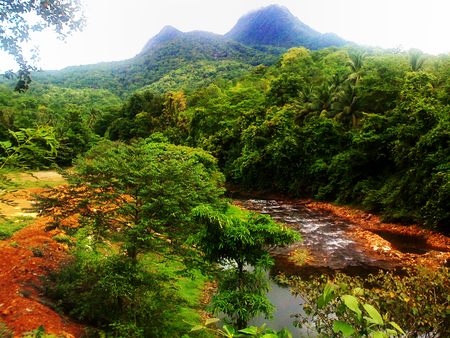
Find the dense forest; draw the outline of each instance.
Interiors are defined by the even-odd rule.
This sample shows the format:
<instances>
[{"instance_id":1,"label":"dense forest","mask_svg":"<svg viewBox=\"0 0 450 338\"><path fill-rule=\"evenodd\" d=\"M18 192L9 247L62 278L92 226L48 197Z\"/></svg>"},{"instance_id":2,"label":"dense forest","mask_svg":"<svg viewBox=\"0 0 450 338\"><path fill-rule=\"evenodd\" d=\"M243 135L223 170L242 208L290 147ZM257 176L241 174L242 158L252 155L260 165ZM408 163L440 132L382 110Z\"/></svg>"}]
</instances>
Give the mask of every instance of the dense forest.
<instances>
[{"instance_id":1,"label":"dense forest","mask_svg":"<svg viewBox=\"0 0 450 338\"><path fill-rule=\"evenodd\" d=\"M123 101L105 89L68 89L36 82L25 95L15 93L4 83L1 95L2 140L14 141L9 131L45 128L57 139L59 150L54 162L61 165L70 165L72 159L86 151L102 138L129 143L161 132L171 143L205 149L215 156L229 184L235 184L246 190L283 193L359 206L367 210L383 214L386 219L407 222L416 222L445 231L450 216L446 210L448 177L447 158L448 139L447 132L450 79L450 61L448 57L423 55L418 51L403 52L351 47L331 48L311 52L303 48L294 48L282 56L274 66L255 66L247 75L229 80L220 77L211 84L196 90L189 88L158 94L144 88ZM50 165L36 162L35 167Z\"/></svg>"},{"instance_id":2,"label":"dense forest","mask_svg":"<svg viewBox=\"0 0 450 338\"><path fill-rule=\"evenodd\" d=\"M195 250L200 250L205 261L215 263L228 259L237 263L237 269L225 279L230 282L245 275L242 266L249 264L261 268L258 273L270 265L260 249L266 245L286 244L298 239L295 234L282 232L268 218L243 217L220 198L223 194L222 186L257 193L272 193L349 205L380 215L386 220L414 224L449 233L450 173L450 59L449 55L431 56L416 50L404 51L352 46L311 51L303 47L290 49L272 62L263 63L257 54L252 55L245 69L230 61L201 59L188 64L179 64L161 80L147 86L151 67L144 72L123 68L124 75L114 74L104 65L95 65L77 74L77 68L36 76L27 93L15 93L11 81L0 84L0 157L9 168L45 169L56 165L64 168L76 164L79 171L68 176L74 186L64 194L74 199L62 200L58 192L43 198L43 208L50 211L57 204L66 206L66 212L83 212L83 221L97 231L94 235L112 239L107 220L115 218L121 231L119 242L127 254L104 261L88 258L101 271L117 271L127 266L126 278L139 287L119 290L133 299L146 296L146 286L163 298L147 306L141 302L136 307L122 295L109 305L104 298L82 298L83 306L74 294L59 302L65 310L101 327L109 325L122 334L137 324L136 337L163 337L173 333L175 307L158 313L174 295L164 285L165 272L155 280L145 272L151 255L183 257L183 267L193 266L197 253L185 249L192 233L197 233ZM86 254L78 249L75 262L51 282L61 284L51 297L58 298L68 290L76 272L88 277L92 273L82 262ZM83 201L75 208L69 209L80 190L98 205L113 200L124 204L112 213L87 210ZM213 308L232 315L241 311L232 305L249 290L229 298L223 283ZM238 316L237 325L241 330L252 313L270 313L270 307L258 293L261 308ZM239 240L231 233L239 231L243 223L255 231L250 237L257 242L235 244ZM110 321L101 313L108 305L113 308ZM226 246L244 248L246 256L242 257ZM258 276L248 274L248 285L261 282ZM155 316L155 326L145 324L145 315ZM204 79L192 87L190 76ZM238 45L225 45L227 54ZM444 330L446 321L431 330ZM96 302L106 302L104 307L91 307ZM140 311L141 318L133 318L132 311ZM120 168L128 168L129 177L120 172ZM184 225L182 229L168 226L175 223ZM190 55L197 58L197 52L190 50ZM168 249L168 241L177 247ZM98 275L104 282L110 277ZM171 54L169 43L164 49ZM146 258L137 262L142 253Z\"/></svg>"}]
</instances>

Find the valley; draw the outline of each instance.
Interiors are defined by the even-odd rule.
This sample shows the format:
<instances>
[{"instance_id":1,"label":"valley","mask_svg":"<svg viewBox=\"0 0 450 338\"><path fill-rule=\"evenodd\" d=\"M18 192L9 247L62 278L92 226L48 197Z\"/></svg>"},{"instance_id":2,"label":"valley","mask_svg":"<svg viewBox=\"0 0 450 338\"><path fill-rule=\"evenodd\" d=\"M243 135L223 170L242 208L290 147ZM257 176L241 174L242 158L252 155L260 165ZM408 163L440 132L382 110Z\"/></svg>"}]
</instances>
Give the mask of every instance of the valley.
<instances>
[{"instance_id":1,"label":"valley","mask_svg":"<svg viewBox=\"0 0 450 338\"><path fill-rule=\"evenodd\" d=\"M419 50L356 45L331 33L322 34L293 16L286 7L273 5L246 14L224 35L201 31L183 32L172 26L164 26L159 34L149 39L139 54L128 60L70 67L57 71L9 73L0 80L0 186L4 218L0 221L0 249L2 257L0 276L0 338L18 337L35 329L34 337L165 337L259 336L263 334L284 338L291 335L269 319L282 304L268 295L272 285L292 291L297 313L284 313L280 322L307 326L311 337L375 336L446 337L450 334L449 266L450 176L450 55L428 55ZM267 319L268 326L250 327L256 317ZM65 167L64 181L56 172ZM215 317L228 318L215 325Z\"/></svg>"}]
</instances>

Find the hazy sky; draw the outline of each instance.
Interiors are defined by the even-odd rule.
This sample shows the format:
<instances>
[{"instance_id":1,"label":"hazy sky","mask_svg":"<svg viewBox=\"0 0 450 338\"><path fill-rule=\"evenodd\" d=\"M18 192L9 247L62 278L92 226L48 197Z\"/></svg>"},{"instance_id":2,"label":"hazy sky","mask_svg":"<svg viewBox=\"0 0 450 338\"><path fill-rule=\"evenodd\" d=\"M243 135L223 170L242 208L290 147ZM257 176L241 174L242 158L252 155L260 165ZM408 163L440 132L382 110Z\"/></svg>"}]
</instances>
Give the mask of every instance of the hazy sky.
<instances>
[{"instance_id":1,"label":"hazy sky","mask_svg":"<svg viewBox=\"0 0 450 338\"><path fill-rule=\"evenodd\" d=\"M88 25L84 31L68 38L65 43L57 41L54 34L37 34L33 39L33 45L39 45L41 53L41 61L40 66L44 69L60 69L70 65L89 64L107 61L116 61L130 58L139 53L148 39L155 35L166 25L170 25L184 32L195 30L202 30L224 35L232 28L240 17L250 11L272 4L278 4L287 7L293 15L312 28L322 33L333 32L345 39L364 45L380 46L387 48L401 46L405 49L418 48L427 53L434 54L450 52L450 20L448 19L450 4L449 0L430 0L426 1L408 0L248 0L162 0L158 1L146 0L85 0ZM13 68L14 64L5 53L0 52L0 72Z\"/></svg>"}]
</instances>

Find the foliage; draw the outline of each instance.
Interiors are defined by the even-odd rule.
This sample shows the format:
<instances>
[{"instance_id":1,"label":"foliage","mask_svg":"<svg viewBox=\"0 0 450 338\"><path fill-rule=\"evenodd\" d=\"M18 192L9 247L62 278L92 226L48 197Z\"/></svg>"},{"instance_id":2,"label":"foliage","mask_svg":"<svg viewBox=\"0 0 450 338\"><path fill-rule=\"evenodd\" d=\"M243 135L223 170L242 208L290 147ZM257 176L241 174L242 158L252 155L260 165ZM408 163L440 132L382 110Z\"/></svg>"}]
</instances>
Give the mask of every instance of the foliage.
<instances>
[{"instance_id":1,"label":"foliage","mask_svg":"<svg viewBox=\"0 0 450 338\"><path fill-rule=\"evenodd\" d=\"M217 318L211 318L206 320L204 325L197 325L192 328L191 332L202 330L212 332L217 336L230 338L237 337L249 337L272 338L292 338L292 335L285 329L278 332L270 328L266 328L266 324L264 324L260 327L253 327L253 326L243 329L237 331L232 327L225 325L220 329L212 328L208 327L208 326L216 323L220 320Z\"/></svg>"},{"instance_id":2,"label":"foliage","mask_svg":"<svg viewBox=\"0 0 450 338\"><path fill-rule=\"evenodd\" d=\"M156 271L151 271L141 263L136 264L133 260L126 256L114 253L109 247L99 251L91 237L85 235L90 233L78 234L77 245L73 257L57 270L50 273L45 284L46 294L56 301L56 307L75 318L89 324L124 337L163 337L172 335L170 324L173 318L179 314L182 300L169 285L174 283L170 278Z\"/></svg>"},{"instance_id":3,"label":"foliage","mask_svg":"<svg viewBox=\"0 0 450 338\"><path fill-rule=\"evenodd\" d=\"M107 149L103 154L92 159L81 159L76 162L76 170L72 173L65 173L72 185L63 191L57 189L42 197L42 208L45 213L53 214L53 208L57 206L61 208L61 214L55 217L58 222L72 214L81 214L86 222L93 225L97 237L122 238L122 249L130 257L135 259L141 251L165 251L169 244L175 250L184 250L183 243L190 235L198 230L198 226L192 221L190 214L193 208L201 204L210 204L219 208L220 202L219 198L224 191L218 186L222 183L222 175L218 172L214 158L201 150L164 143L153 143L149 140Z\"/></svg>"},{"instance_id":4,"label":"foliage","mask_svg":"<svg viewBox=\"0 0 450 338\"><path fill-rule=\"evenodd\" d=\"M22 43L30 41L30 32L39 32L50 27L54 29L60 39L64 39L69 34L74 31L81 30L85 24L85 20L80 0L69 0L59 1L53 0L39 1L27 0L29 1L9 0L2 1L0 12L0 36L2 49L14 57L20 68L18 75L19 80L15 89L17 91L23 91L27 90L31 81L30 74L30 70L36 70L36 66L30 66L24 55ZM38 59L38 49L32 49L32 60ZM5 75L10 78L15 75L10 71Z\"/></svg>"},{"instance_id":5,"label":"foliage","mask_svg":"<svg viewBox=\"0 0 450 338\"><path fill-rule=\"evenodd\" d=\"M211 311L215 314L223 312L233 319L239 329L243 329L248 321L253 317L261 314L270 319L273 307L265 295L268 290L268 285L264 272L273 264L273 260L268 252L271 246L281 246L291 244L300 239L298 233L274 222L269 216L251 212L237 213L230 206L226 214L218 212L209 207L199 206L194 211L197 220L203 224L204 228L200 230L195 241L204 254L207 261L221 264L222 268L220 280L217 292L211 302ZM252 269L245 269L248 265Z\"/></svg>"},{"instance_id":6,"label":"foliage","mask_svg":"<svg viewBox=\"0 0 450 338\"><path fill-rule=\"evenodd\" d=\"M10 330L8 328L4 323L0 321L0 338L12 338L13 336L13 332Z\"/></svg>"},{"instance_id":7,"label":"foliage","mask_svg":"<svg viewBox=\"0 0 450 338\"><path fill-rule=\"evenodd\" d=\"M36 129L32 128L23 129L17 132L9 131L12 137L12 141L1 141L0 144L1 157L2 163L0 167L0 170L8 167L25 169L29 168L33 169L40 168L46 168L52 163L56 156L58 143L55 137L53 128L45 126L42 126Z\"/></svg>"},{"instance_id":8,"label":"foliage","mask_svg":"<svg viewBox=\"0 0 450 338\"><path fill-rule=\"evenodd\" d=\"M43 325L40 325L38 328L30 332L27 332L23 334L23 337L40 338L57 338L57 336L49 334L46 334L45 329Z\"/></svg>"},{"instance_id":9,"label":"foliage","mask_svg":"<svg viewBox=\"0 0 450 338\"><path fill-rule=\"evenodd\" d=\"M296 314L298 326L313 322L315 331L332 333L334 323L328 316L334 312L340 320L349 324L356 323L353 318L351 322L347 319L348 312L342 312L342 304L351 305L357 297L359 304L368 304L377 309L384 322L393 322L406 330L405 337L443 337L449 334L448 330L450 317L448 291L449 269L444 267L436 269L421 267L416 270L407 269L404 275L396 275L392 272L385 272L381 271L376 275L370 275L366 278L337 273L331 281L325 277L308 281L296 278L289 281L294 293L305 301L303 307L305 314ZM352 316L359 313L355 306L351 311ZM362 327L363 322L359 321L355 327ZM339 324L341 328L348 328L348 325ZM349 291L352 296L348 298Z\"/></svg>"}]
</instances>

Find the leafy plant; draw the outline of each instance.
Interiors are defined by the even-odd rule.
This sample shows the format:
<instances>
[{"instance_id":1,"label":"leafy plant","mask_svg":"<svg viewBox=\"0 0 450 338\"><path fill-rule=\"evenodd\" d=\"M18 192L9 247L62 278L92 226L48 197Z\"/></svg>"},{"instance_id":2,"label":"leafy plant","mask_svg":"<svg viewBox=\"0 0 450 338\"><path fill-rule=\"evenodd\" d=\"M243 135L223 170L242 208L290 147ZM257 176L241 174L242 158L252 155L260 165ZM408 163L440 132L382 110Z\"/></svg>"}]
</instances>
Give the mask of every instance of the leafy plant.
<instances>
[{"instance_id":1,"label":"leafy plant","mask_svg":"<svg viewBox=\"0 0 450 338\"><path fill-rule=\"evenodd\" d=\"M13 336L13 332L10 330L8 328L4 322L0 321L0 338L12 338Z\"/></svg>"},{"instance_id":2,"label":"leafy plant","mask_svg":"<svg viewBox=\"0 0 450 338\"><path fill-rule=\"evenodd\" d=\"M288 283L292 286L294 294L301 297L305 302L303 306L306 316L300 313L295 315L297 325L307 327L319 333L325 332L330 335L333 329L333 322L329 316L337 315L339 320L351 325L358 332L361 328L372 329L371 324L377 323L378 329L383 327L386 333L391 321L404 328L408 337L443 337L449 335L449 328L450 314L448 294L450 273L447 268L432 269L419 266L416 270L406 269L403 276L394 275L394 273L381 271L376 275L370 275L365 278L338 273L331 282L326 276L317 279L305 280L298 278L291 279ZM376 308L385 322L382 327L380 320L375 318L376 314L368 315L371 307ZM364 315L356 318L352 318L359 313L354 306L356 297L361 313L372 320L365 321ZM352 322L347 321L348 311L350 311ZM351 331L345 324L339 324L341 328L347 327ZM352 304L353 308L348 307Z\"/></svg>"},{"instance_id":3,"label":"leafy plant","mask_svg":"<svg viewBox=\"0 0 450 338\"><path fill-rule=\"evenodd\" d=\"M269 288L263 272L273 264L273 260L268 251L272 246L289 245L301 239L299 234L283 225L274 222L269 216L250 212L234 212L235 207L229 206L227 213L221 213L207 206L199 206L194 211L195 218L205 227L198 233L195 242L204 254L206 260L213 263L220 263L223 267L220 276L218 290L211 303L211 309L214 314L223 312L235 321L238 329L243 329L248 321L253 317L262 314L269 319L274 308L265 295ZM246 266L251 266L253 270L245 269Z\"/></svg>"},{"instance_id":4,"label":"leafy plant","mask_svg":"<svg viewBox=\"0 0 450 338\"><path fill-rule=\"evenodd\" d=\"M212 318L206 320L204 325L197 325L192 328L191 331L192 332L203 330L214 333L216 336L229 338L240 337L247 337L270 338L292 338L292 336L288 330L284 329L278 332L270 328L266 328L266 324L264 324L260 327L253 327L253 326L236 331L233 327L225 325L221 328L212 328L207 326L210 325L215 324L220 320L217 318Z\"/></svg>"},{"instance_id":5,"label":"leafy plant","mask_svg":"<svg viewBox=\"0 0 450 338\"><path fill-rule=\"evenodd\" d=\"M55 136L54 128L47 126L40 126L36 128L23 128L18 131L9 131L13 141L0 141L0 159L2 162L0 166L0 172L5 168L9 167L25 169L46 168L52 163L57 153L58 142Z\"/></svg>"}]
</instances>

